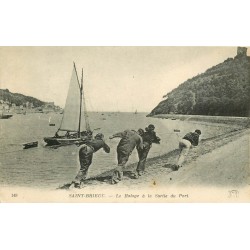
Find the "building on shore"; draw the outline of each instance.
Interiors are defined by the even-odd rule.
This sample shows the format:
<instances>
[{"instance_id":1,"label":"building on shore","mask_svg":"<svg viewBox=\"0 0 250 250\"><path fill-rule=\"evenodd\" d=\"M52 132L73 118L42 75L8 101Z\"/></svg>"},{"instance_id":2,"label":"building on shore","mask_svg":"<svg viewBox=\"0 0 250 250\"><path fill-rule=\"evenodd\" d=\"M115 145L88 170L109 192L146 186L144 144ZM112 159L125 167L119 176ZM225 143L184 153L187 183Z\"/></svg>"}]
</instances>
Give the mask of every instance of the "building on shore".
<instances>
[{"instance_id":1,"label":"building on shore","mask_svg":"<svg viewBox=\"0 0 250 250\"><path fill-rule=\"evenodd\" d=\"M5 100L0 100L0 108L1 112L9 112L18 114L35 113L52 113L50 112L62 113L62 108L59 108L61 107L55 105L54 102L49 102L39 107L35 107L33 103L27 101L27 102L20 105L16 105L15 103L10 103L9 101Z\"/></svg>"},{"instance_id":2,"label":"building on shore","mask_svg":"<svg viewBox=\"0 0 250 250\"><path fill-rule=\"evenodd\" d=\"M54 102L50 102L46 103L46 104L42 106L43 112L46 113L55 112L55 107Z\"/></svg>"}]
</instances>

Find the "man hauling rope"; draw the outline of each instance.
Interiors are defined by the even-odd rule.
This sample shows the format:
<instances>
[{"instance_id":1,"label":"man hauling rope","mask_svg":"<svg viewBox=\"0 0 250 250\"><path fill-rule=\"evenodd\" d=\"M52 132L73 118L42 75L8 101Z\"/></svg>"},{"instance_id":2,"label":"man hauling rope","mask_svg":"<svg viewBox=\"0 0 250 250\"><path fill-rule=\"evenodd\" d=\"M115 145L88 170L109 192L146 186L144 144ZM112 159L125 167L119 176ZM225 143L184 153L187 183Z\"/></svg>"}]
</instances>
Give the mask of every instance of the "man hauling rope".
<instances>
[{"instance_id":1,"label":"man hauling rope","mask_svg":"<svg viewBox=\"0 0 250 250\"><path fill-rule=\"evenodd\" d=\"M121 139L117 147L117 154L118 166L114 172L111 180L111 184L115 184L122 180L123 176L123 172L125 171L125 166L132 152L135 148L135 147L142 148L143 148L143 141L139 131L129 130L125 130L124 132L120 132L113 135L108 138L112 139L117 137Z\"/></svg>"},{"instance_id":2,"label":"man hauling rope","mask_svg":"<svg viewBox=\"0 0 250 250\"><path fill-rule=\"evenodd\" d=\"M80 187L81 185L84 181L86 179L88 170L92 162L93 154L99 150L99 149L103 148L106 153L110 153L110 147L106 144L104 140L104 136L102 133L98 133L94 138L83 142L78 145L82 145L80 149L79 148L79 153L80 169L77 175L71 185L72 186L76 187Z\"/></svg>"},{"instance_id":3,"label":"man hauling rope","mask_svg":"<svg viewBox=\"0 0 250 250\"><path fill-rule=\"evenodd\" d=\"M143 148L137 147L138 154L139 158L139 160L136 171L135 177L136 179L144 173L145 169L145 165L148 154L152 146L152 143L160 144L160 138L156 136L155 130L154 132L155 126L151 124L149 126L145 128L145 132L141 129L139 129L141 135L143 140Z\"/></svg>"},{"instance_id":4,"label":"man hauling rope","mask_svg":"<svg viewBox=\"0 0 250 250\"><path fill-rule=\"evenodd\" d=\"M173 170L176 171L181 167L182 167L183 163L185 159L188 154L189 150L191 147L192 146L198 146L199 142L199 136L201 135L201 131L198 129L196 129L195 132L192 132L188 133L180 140L179 145L180 152L179 157L177 163L177 165L173 165Z\"/></svg>"}]
</instances>

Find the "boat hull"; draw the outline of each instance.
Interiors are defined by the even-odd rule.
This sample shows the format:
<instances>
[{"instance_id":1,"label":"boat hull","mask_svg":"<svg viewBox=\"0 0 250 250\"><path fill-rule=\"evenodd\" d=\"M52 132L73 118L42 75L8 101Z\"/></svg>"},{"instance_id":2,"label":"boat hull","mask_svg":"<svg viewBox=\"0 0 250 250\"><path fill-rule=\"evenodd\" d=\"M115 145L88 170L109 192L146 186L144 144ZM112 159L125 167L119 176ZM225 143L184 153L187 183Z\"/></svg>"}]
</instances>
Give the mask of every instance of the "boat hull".
<instances>
[{"instance_id":1,"label":"boat hull","mask_svg":"<svg viewBox=\"0 0 250 250\"><path fill-rule=\"evenodd\" d=\"M12 117L14 115L6 114L2 114L4 115L0 115L0 119L8 119Z\"/></svg>"},{"instance_id":2,"label":"boat hull","mask_svg":"<svg viewBox=\"0 0 250 250\"><path fill-rule=\"evenodd\" d=\"M76 143L81 140L83 139L79 138L71 138L73 139L67 138L63 138L49 137L45 137L44 140L46 142L46 146L50 146L61 145L63 146L72 145Z\"/></svg>"},{"instance_id":3,"label":"boat hull","mask_svg":"<svg viewBox=\"0 0 250 250\"><path fill-rule=\"evenodd\" d=\"M36 147L38 146L38 141L34 142L32 142L24 144L23 145L24 149L26 149Z\"/></svg>"}]
</instances>

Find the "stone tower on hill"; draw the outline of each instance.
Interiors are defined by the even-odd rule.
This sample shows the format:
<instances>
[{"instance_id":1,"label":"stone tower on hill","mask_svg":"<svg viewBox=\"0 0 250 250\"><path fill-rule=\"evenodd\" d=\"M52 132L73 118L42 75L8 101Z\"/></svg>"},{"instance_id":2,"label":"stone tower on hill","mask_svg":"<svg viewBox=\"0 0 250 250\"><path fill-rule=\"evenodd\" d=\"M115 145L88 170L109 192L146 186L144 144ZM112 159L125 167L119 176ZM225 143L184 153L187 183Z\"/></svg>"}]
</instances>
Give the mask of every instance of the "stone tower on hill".
<instances>
[{"instance_id":1,"label":"stone tower on hill","mask_svg":"<svg viewBox=\"0 0 250 250\"><path fill-rule=\"evenodd\" d=\"M238 47L237 50L237 57L246 56L247 56L247 48L245 47Z\"/></svg>"}]
</instances>

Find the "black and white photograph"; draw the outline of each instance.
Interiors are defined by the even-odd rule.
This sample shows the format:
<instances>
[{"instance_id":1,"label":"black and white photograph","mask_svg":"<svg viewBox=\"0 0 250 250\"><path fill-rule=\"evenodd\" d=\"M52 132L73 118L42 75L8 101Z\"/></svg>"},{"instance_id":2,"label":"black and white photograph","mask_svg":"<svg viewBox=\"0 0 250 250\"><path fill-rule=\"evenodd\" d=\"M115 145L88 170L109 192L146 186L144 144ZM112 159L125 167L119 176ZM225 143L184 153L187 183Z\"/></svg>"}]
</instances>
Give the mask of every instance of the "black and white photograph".
<instances>
[{"instance_id":1,"label":"black and white photograph","mask_svg":"<svg viewBox=\"0 0 250 250\"><path fill-rule=\"evenodd\" d=\"M249 201L249 177L250 75L250 47L202 46L181 47L165 46L49 46L6 47L2 46L0 50L0 133L0 176L1 202L200 202L236 202Z\"/></svg>"},{"instance_id":2,"label":"black and white photograph","mask_svg":"<svg viewBox=\"0 0 250 250\"><path fill-rule=\"evenodd\" d=\"M232 1L135 1L93 0L51 1L11 0L1 2L0 28L0 225L1 245L3 249L102 249L201 249L245 249L248 244L249 206L250 197L249 180L250 59L249 4L246 0Z\"/></svg>"}]
</instances>

